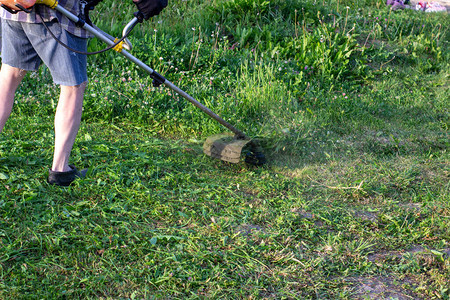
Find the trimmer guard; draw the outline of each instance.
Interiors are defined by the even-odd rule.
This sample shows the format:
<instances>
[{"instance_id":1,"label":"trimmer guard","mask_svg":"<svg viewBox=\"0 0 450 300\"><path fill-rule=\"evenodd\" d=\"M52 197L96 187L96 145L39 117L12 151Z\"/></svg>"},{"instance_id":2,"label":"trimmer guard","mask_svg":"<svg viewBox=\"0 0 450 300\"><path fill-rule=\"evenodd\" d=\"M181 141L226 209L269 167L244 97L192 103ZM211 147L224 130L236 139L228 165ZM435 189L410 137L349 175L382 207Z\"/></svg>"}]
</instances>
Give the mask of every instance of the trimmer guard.
<instances>
[{"instance_id":1,"label":"trimmer guard","mask_svg":"<svg viewBox=\"0 0 450 300\"><path fill-rule=\"evenodd\" d=\"M225 161L233 163L239 163L240 161L242 150L251 140L245 139L237 139L233 134L229 133L223 133L208 137L205 142L203 146L203 150L205 154L211 157L219 159Z\"/></svg>"}]
</instances>

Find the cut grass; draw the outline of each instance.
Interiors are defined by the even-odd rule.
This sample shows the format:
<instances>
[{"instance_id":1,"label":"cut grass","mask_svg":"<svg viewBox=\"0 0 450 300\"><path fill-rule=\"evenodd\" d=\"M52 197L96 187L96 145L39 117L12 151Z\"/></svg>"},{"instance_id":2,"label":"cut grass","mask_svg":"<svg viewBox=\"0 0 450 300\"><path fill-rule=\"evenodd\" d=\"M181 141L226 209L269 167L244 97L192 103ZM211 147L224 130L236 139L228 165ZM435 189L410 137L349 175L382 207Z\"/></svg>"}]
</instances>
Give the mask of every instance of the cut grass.
<instances>
[{"instance_id":1,"label":"cut grass","mask_svg":"<svg viewBox=\"0 0 450 300\"><path fill-rule=\"evenodd\" d=\"M259 297L328 298L395 294L426 298L445 292L448 275L448 216L449 212L448 157L444 154L435 157L397 154L390 157L379 157L367 152L316 160L309 158L308 163L302 162L302 157L283 159L282 155L273 158L267 167L258 168L215 161L201 154L201 145L193 142L160 139L150 130L130 124L83 123L73 161L92 168L87 178L66 189L55 188L44 183L51 152L41 150L50 148L51 138L43 139L38 146L31 143L37 136L24 129L21 135L7 141L8 154L2 153L2 172L10 178L3 178L1 192L4 200L0 209L2 217L2 298L60 297L85 298L149 297L154 296L182 298L191 297ZM384 285L397 287L390 289L372 289L364 294L367 285ZM47 122L38 132L51 132L51 123ZM3 134L10 136L20 128L13 126ZM20 116L13 116L11 124L24 123ZM39 158L32 162L24 157Z\"/></svg>"}]
</instances>

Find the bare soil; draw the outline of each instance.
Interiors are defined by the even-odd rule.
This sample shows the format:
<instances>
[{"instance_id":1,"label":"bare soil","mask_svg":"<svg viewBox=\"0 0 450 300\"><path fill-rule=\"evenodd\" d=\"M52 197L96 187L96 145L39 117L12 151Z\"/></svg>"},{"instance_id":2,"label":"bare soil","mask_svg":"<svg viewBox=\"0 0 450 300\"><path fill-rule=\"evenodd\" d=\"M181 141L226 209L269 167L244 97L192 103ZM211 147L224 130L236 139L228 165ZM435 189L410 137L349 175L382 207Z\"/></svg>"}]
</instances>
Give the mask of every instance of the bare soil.
<instances>
[{"instance_id":1,"label":"bare soil","mask_svg":"<svg viewBox=\"0 0 450 300\"><path fill-rule=\"evenodd\" d=\"M413 292L416 284L407 278L403 279L379 276L375 276L368 278L365 277L353 278L349 280L354 283L354 287L352 299L387 299L408 300L415 299L413 300L423 299Z\"/></svg>"}]
</instances>

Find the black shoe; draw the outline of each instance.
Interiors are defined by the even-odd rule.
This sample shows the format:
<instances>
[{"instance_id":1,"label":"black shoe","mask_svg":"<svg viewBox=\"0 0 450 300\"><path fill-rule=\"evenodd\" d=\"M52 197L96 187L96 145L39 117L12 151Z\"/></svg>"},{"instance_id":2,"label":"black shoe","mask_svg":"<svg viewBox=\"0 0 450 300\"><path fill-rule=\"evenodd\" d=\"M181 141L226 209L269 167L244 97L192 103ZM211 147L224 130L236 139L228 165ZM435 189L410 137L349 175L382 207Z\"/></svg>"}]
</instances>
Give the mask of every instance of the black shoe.
<instances>
[{"instance_id":1,"label":"black shoe","mask_svg":"<svg viewBox=\"0 0 450 300\"><path fill-rule=\"evenodd\" d=\"M86 175L88 169L84 169L80 171L73 165L69 165L69 166L72 170L64 172L60 172L49 170L48 183L53 185L62 186L69 186L72 182L78 178L84 178Z\"/></svg>"}]
</instances>

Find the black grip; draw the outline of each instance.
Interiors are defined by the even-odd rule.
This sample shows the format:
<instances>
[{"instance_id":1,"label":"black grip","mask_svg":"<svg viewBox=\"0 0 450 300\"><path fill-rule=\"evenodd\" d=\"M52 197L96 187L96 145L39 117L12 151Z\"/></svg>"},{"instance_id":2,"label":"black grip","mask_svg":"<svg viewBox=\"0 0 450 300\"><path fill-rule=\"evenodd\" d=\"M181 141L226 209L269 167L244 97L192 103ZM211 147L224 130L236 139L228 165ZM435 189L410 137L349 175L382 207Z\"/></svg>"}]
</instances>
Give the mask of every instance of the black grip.
<instances>
[{"instance_id":1,"label":"black grip","mask_svg":"<svg viewBox=\"0 0 450 300\"><path fill-rule=\"evenodd\" d=\"M166 80L164 77L155 71L153 71L150 75L150 76L153 80L152 84L153 84L154 87L158 87L163 84Z\"/></svg>"}]
</instances>

